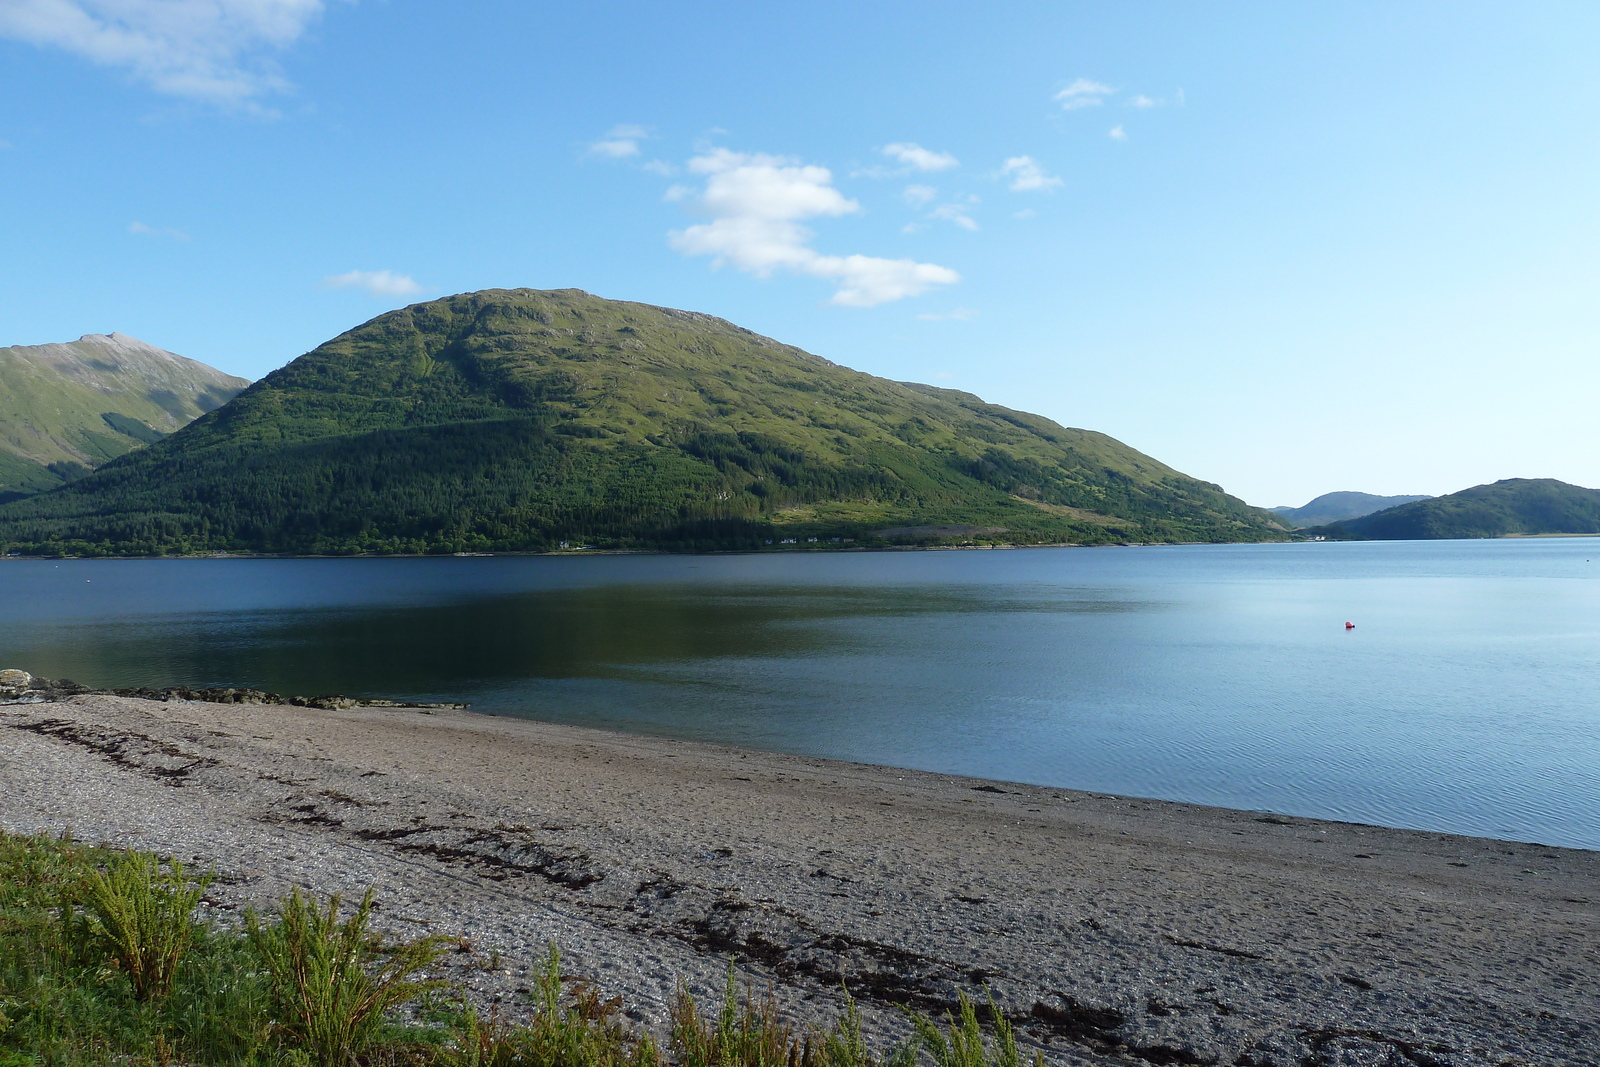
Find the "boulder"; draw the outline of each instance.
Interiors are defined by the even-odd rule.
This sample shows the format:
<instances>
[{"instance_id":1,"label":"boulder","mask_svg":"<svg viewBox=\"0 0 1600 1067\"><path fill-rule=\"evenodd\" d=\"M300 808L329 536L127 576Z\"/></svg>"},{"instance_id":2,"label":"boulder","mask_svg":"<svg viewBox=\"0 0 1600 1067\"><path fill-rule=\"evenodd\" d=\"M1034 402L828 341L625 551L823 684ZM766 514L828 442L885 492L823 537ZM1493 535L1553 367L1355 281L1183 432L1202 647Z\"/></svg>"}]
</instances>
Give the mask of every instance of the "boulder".
<instances>
[{"instance_id":1,"label":"boulder","mask_svg":"<svg viewBox=\"0 0 1600 1067\"><path fill-rule=\"evenodd\" d=\"M0 690L26 690L34 687L34 677L27 672L19 669L5 669L0 671Z\"/></svg>"}]
</instances>

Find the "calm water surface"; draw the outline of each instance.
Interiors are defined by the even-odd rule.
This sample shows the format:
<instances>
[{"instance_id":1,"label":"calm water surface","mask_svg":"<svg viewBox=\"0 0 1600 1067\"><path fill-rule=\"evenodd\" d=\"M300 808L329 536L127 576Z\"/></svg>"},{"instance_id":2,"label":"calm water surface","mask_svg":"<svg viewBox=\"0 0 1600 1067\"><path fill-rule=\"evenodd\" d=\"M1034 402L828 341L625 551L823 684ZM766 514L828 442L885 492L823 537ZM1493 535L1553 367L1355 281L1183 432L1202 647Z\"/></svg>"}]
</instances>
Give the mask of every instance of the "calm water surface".
<instances>
[{"instance_id":1,"label":"calm water surface","mask_svg":"<svg viewBox=\"0 0 1600 1067\"><path fill-rule=\"evenodd\" d=\"M1579 539L674 557L0 562L0 664L99 685L236 684L300 694L326 693L469 701L480 711L1016 781L1600 849L1600 540Z\"/></svg>"}]
</instances>

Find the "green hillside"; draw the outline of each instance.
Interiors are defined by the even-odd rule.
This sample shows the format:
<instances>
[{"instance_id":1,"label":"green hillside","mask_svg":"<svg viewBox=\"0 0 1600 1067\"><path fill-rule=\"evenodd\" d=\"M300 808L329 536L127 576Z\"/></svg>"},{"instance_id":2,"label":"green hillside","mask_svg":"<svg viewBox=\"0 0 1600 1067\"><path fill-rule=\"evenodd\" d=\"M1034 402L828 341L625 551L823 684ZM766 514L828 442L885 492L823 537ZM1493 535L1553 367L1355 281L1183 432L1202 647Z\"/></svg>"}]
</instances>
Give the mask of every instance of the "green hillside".
<instances>
[{"instance_id":1,"label":"green hillside","mask_svg":"<svg viewBox=\"0 0 1600 1067\"><path fill-rule=\"evenodd\" d=\"M427 302L380 316L306 354L178 433L62 489L0 507L0 546L32 552L146 553L221 550L322 553L540 550L568 542L603 547L718 548L855 538L857 543L979 541L1008 543L1262 540L1287 536L1271 516L1099 433L1068 428L951 390L893 382L851 370L706 315L601 299L579 291L493 290Z\"/></svg>"},{"instance_id":2,"label":"green hillside","mask_svg":"<svg viewBox=\"0 0 1600 1067\"><path fill-rule=\"evenodd\" d=\"M1551 479L1507 479L1444 496L1411 503L1312 531L1338 539L1383 540L1486 538L1522 535L1600 534L1600 492Z\"/></svg>"},{"instance_id":3,"label":"green hillside","mask_svg":"<svg viewBox=\"0 0 1600 1067\"><path fill-rule=\"evenodd\" d=\"M120 334L86 336L70 343L0 348L0 501L52 489L142 445L152 443L235 396L249 382Z\"/></svg>"}]
</instances>

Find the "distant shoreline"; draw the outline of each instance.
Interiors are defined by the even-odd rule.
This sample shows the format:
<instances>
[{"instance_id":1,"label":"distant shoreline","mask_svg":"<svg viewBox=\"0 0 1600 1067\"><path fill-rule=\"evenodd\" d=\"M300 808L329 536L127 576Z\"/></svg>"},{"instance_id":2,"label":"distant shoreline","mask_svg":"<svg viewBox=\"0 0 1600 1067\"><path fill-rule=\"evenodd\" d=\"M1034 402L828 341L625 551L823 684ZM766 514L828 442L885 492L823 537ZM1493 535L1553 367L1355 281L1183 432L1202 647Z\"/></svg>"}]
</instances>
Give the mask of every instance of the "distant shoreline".
<instances>
[{"instance_id":1,"label":"distant shoreline","mask_svg":"<svg viewBox=\"0 0 1600 1067\"><path fill-rule=\"evenodd\" d=\"M1587 538L1600 538L1600 533L1515 533L1477 538L1336 539L1301 537L1269 541L1115 542L1089 544L1079 543L956 545L900 545L763 549L722 549L691 552L645 549L606 549L398 554L363 553L345 554L312 554L221 552L153 555L61 556L10 554L0 555L0 562L28 560L97 560L148 560L389 559L534 558L575 558L617 556L651 556L674 557L800 555L855 553L1019 550L1070 548L1094 549L1313 544L1410 544Z\"/></svg>"},{"instance_id":2,"label":"distant shoreline","mask_svg":"<svg viewBox=\"0 0 1600 1067\"><path fill-rule=\"evenodd\" d=\"M305 554L226 552L151 555L81 556L56 556L9 554L0 556L0 560L206 560L231 559L434 559L487 558L574 558L612 556L645 556L690 557L745 555L804 555L883 552L1022 550L1030 549L1075 548L1182 547L1202 545L1240 545L1300 543L1295 541L1241 542L1147 542L959 545L903 545L762 549L725 549L690 552L644 549L613 549L398 554L361 553L351 554Z\"/></svg>"}]
</instances>

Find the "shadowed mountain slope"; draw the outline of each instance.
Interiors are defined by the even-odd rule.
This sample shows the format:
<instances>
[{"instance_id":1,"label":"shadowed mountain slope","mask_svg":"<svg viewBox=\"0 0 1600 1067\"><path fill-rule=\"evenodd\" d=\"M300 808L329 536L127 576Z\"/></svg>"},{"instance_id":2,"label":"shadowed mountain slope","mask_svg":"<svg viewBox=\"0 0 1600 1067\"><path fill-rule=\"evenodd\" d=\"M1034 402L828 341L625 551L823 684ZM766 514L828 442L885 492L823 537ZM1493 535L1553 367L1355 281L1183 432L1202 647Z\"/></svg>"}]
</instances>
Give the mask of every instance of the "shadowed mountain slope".
<instances>
[{"instance_id":1,"label":"shadowed mountain slope","mask_svg":"<svg viewBox=\"0 0 1600 1067\"><path fill-rule=\"evenodd\" d=\"M55 488L120 455L157 440L227 402L247 386L249 381L115 332L109 335L87 335L74 342L0 348L0 501Z\"/></svg>"},{"instance_id":2,"label":"shadowed mountain slope","mask_svg":"<svg viewBox=\"0 0 1600 1067\"><path fill-rule=\"evenodd\" d=\"M1341 539L1380 540L1484 538L1523 535L1600 534L1600 492L1551 479L1508 479L1404 505L1356 519L1319 528L1314 532Z\"/></svg>"},{"instance_id":3,"label":"shadowed mountain slope","mask_svg":"<svg viewBox=\"0 0 1600 1067\"><path fill-rule=\"evenodd\" d=\"M64 489L0 508L0 543L20 550L131 553L216 550L329 553L539 550L567 541L607 547L732 548L851 536L859 542L1008 542L1204 541L1281 539L1285 530L1269 515L1097 432L1071 429L952 390L889 381L852 370L706 315L602 299L580 291L492 290L426 302L380 316L301 357L183 430Z\"/></svg>"}]
</instances>

